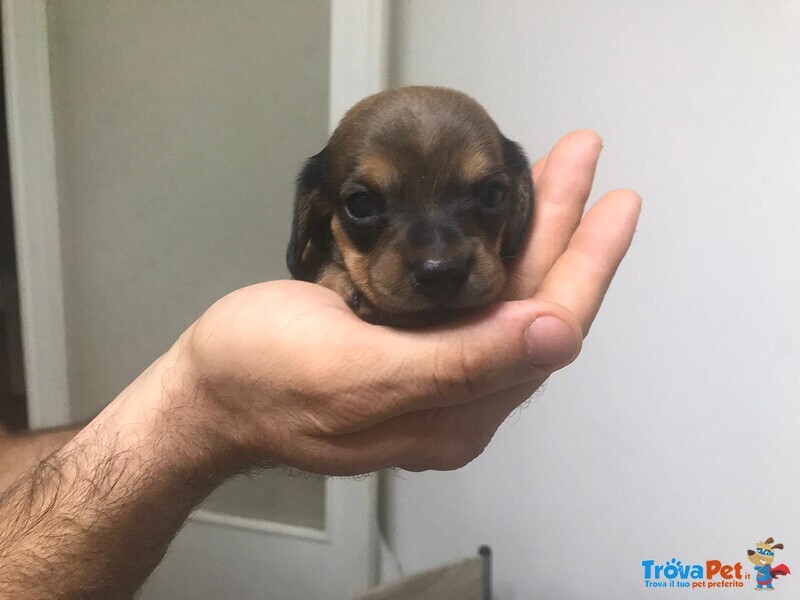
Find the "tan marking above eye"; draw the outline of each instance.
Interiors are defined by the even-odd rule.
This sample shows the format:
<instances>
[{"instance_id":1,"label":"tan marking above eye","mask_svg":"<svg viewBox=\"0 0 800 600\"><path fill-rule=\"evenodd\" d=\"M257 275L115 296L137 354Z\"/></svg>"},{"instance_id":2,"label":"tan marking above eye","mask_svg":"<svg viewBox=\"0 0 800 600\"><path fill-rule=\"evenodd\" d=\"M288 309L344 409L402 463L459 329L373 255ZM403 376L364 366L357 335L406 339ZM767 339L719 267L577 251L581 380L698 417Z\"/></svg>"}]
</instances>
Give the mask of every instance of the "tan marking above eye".
<instances>
[{"instance_id":1,"label":"tan marking above eye","mask_svg":"<svg viewBox=\"0 0 800 600\"><path fill-rule=\"evenodd\" d=\"M483 152L479 150L469 150L461 157L461 175L464 180L469 183L476 183L485 178L495 170L495 165L493 160Z\"/></svg>"},{"instance_id":2,"label":"tan marking above eye","mask_svg":"<svg viewBox=\"0 0 800 600\"><path fill-rule=\"evenodd\" d=\"M368 155L360 161L355 170L358 178L378 189L385 190L392 188L399 180L400 174L397 168L389 158L380 153L373 153Z\"/></svg>"}]
</instances>

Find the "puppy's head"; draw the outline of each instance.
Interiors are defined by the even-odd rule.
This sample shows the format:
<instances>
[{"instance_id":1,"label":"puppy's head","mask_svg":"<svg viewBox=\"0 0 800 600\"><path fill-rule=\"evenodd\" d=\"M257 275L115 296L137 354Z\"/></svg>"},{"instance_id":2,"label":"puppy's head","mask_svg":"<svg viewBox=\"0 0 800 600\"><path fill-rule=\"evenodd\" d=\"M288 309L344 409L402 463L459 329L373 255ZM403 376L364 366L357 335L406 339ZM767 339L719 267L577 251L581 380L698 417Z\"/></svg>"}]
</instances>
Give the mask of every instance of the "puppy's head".
<instances>
[{"instance_id":1,"label":"puppy's head","mask_svg":"<svg viewBox=\"0 0 800 600\"><path fill-rule=\"evenodd\" d=\"M384 323L430 322L453 312L490 303L498 297L506 281L506 270L523 242L532 213L533 191L528 162L519 145L505 138L483 108L463 93L443 88L409 87L380 93L362 100L346 114L323 151L308 160L298 178L293 230L286 258L291 274L298 279L319 282L339 291L362 315Z\"/></svg>"}]
</instances>

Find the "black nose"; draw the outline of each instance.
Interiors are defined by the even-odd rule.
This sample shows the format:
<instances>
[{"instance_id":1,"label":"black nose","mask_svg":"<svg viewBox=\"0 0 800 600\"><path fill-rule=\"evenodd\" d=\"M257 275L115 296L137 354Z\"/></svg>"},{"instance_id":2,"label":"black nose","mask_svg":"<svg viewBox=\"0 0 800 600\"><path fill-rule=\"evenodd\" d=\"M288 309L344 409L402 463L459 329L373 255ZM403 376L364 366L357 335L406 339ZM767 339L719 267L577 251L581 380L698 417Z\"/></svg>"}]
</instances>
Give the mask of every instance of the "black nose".
<instances>
[{"instance_id":1,"label":"black nose","mask_svg":"<svg viewBox=\"0 0 800 600\"><path fill-rule=\"evenodd\" d=\"M449 259L426 259L415 264L411 269L412 280L419 291L430 298L438 300L446 299L455 295L465 282L468 276L471 261L466 258L453 258Z\"/></svg>"}]
</instances>

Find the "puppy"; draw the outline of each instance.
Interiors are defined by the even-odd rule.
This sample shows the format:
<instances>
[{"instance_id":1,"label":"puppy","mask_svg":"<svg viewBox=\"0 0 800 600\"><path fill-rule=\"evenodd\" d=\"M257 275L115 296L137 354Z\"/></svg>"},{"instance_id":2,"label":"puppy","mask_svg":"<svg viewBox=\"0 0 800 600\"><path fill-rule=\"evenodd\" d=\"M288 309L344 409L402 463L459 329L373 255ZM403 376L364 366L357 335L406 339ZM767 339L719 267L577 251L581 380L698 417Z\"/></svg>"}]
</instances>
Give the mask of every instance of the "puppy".
<instances>
[{"instance_id":1,"label":"puppy","mask_svg":"<svg viewBox=\"0 0 800 600\"><path fill-rule=\"evenodd\" d=\"M508 271L525 238L533 210L533 188L528 161L519 145L503 136L492 119L476 101L459 91L434 87L407 87L379 93L364 99L348 111L321 152L308 159L298 177L291 238L287 250L287 264L293 278L317 283L340 293L355 313L368 322L404 327L434 324L496 300L504 287Z\"/></svg>"}]
</instances>

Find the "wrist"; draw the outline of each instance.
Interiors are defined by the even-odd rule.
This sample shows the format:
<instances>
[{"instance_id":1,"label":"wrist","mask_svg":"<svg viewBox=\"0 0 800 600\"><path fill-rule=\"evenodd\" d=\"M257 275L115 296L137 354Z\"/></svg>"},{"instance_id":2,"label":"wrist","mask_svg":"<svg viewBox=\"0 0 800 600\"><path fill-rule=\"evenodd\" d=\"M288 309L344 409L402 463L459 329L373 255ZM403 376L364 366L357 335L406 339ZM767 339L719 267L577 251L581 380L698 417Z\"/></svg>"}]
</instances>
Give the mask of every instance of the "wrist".
<instances>
[{"instance_id":1,"label":"wrist","mask_svg":"<svg viewBox=\"0 0 800 600\"><path fill-rule=\"evenodd\" d=\"M214 455L200 427L204 420L194 414L192 403L192 383L173 349L157 360L70 441L30 470L5 492L0 518L3 561L0 567L0 587L14 597L90 597L107 598L130 597L161 559L168 544L192 510L222 479L220 471L211 468Z\"/></svg>"},{"instance_id":2,"label":"wrist","mask_svg":"<svg viewBox=\"0 0 800 600\"><path fill-rule=\"evenodd\" d=\"M90 425L113 431L122 446L143 454L159 464L163 476L170 480L207 488L208 493L224 479L234 473L225 455L226 446L217 426L219 420L208 402L202 385L183 351L179 341L153 363L116 398Z\"/></svg>"}]
</instances>

